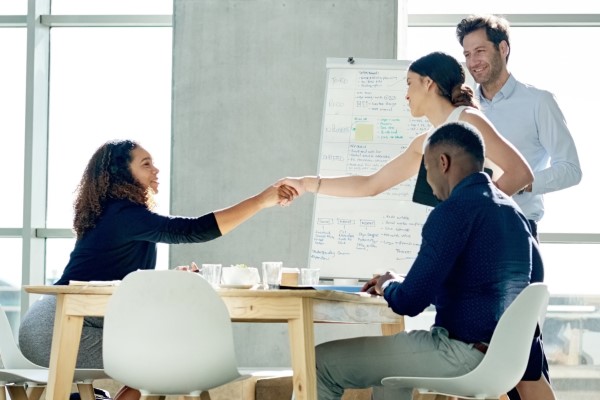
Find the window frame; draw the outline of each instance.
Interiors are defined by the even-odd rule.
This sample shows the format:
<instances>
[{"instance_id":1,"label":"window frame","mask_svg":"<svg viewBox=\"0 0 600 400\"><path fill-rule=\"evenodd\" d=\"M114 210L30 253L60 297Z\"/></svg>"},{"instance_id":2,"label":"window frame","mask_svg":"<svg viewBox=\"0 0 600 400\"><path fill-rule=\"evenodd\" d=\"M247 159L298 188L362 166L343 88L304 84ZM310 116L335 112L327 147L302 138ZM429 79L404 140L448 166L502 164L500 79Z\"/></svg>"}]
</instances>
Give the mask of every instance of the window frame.
<instances>
[{"instance_id":1,"label":"window frame","mask_svg":"<svg viewBox=\"0 0 600 400\"><path fill-rule=\"evenodd\" d=\"M28 30L27 35L26 112L25 137L25 174L23 222L23 228L0 228L0 238L10 238L19 237L23 239L22 284L43 284L45 271L45 240L51 238L74 238L73 232L69 228L49 229L45 227L46 205L48 128L49 36L51 27L172 27L173 21L172 15L51 15L49 0L29 0L28 15L0 15L0 27L22 27ZM527 27L570 27L575 26L600 27L600 14L504 14L512 26ZM456 21L467 14L407 14L406 19L408 27L446 27L455 26ZM540 239L541 243L594 244L600 243L600 233L565 233L557 232L547 233L541 232ZM26 310L29 306L29 295L23 294L21 299L22 309Z\"/></svg>"}]
</instances>

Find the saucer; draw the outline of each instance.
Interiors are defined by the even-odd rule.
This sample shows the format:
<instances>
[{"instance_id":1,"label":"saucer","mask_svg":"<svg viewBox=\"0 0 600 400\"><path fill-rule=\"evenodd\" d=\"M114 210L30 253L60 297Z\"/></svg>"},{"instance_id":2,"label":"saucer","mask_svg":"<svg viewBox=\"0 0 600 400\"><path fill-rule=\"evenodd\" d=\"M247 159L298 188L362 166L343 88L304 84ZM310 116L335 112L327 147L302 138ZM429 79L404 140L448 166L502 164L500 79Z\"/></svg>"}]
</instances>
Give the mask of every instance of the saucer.
<instances>
[{"instance_id":1,"label":"saucer","mask_svg":"<svg viewBox=\"0 0 600 400\"><path fill-rule=\"evenodd\" d=\"M233 284L222 284L221 283L220 288L231 289L249 289L253 287L255 285L251 284L241 284L237 285Z\"/></svg>"}]
</instances>

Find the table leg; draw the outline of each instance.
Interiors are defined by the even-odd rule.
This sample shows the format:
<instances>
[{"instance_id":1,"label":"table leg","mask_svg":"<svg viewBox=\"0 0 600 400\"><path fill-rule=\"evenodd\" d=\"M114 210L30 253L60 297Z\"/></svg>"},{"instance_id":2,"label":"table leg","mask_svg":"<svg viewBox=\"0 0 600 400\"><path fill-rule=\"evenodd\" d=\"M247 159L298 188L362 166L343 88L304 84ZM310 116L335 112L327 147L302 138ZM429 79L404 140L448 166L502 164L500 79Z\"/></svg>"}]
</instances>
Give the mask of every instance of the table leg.
<instances>
[{"instance_id":1,"label":"table leg","mask_svg":"<svg viewBox=\"0 0 600 400\"><path fill-rule=\"evenodd\" d=\"M9 385L5 387L9 394L11 400L27 400L27 393L25 387L20 385ZM4 390L4 386L2 389Z\"/></svg>"},{"instance_id":2,"label":"table leg","mask_svg":"<svg viewBox=\"0 0 600 400\"><path fill-rule=\"evenodd\" d=\"M412 400L459 400L455 397L448 396L444 395L435 394L419 393L417 390L413 391L413 395Z\"/></svg>"},{"instance_id":3,"label":"table leg","mask_svg":"<svg viewBox=\"0 0 600 400\"><path fill-rule=\"evenodd\" d=\"M44 387L46 386L31 386L27 388L27 399L30 400L38 400L40 399L42 394L46 388Z\"/></svg>"},{"instance_id":4,"label":"table leg","mask_svg":"<svg viewBox=\"0 0 600 400\"><path fill-rule=\"evenodd\" d=\"M400 321L402 322L392 323L387 323L381 324L381 329L383 337L384 336L392 335L396 334L405 330L404 320Z\"/></svg>"},{"instance_id":5,"label":"table leg","mask_svg":"<svg viewBox=\"0 0 600 400\"><path fill-rule=\"evenodd\" d=\"M290 340L291 356L291 360L293 372L293 387L295 400L312 400L317 399L316 374L316 369L314 337L313 307L311 299L306 298L302 298L301 315L300 319L292 319L288 320L288 327Z\"/></svg>"},{"instance_id":6,"label":"table leg","mask_svg":"<svg viewBox=\"0 0 600 400\"><path fill-rule=\"evenodd\" d=\"M79 346L83 323L83 316L66 315L69 305L69 297L62 294L57 294L57 300L55 320L51 351L49 370L49 377L46 395L46 400L65 400L69 398Z\"/></svg>"}]
</instances>

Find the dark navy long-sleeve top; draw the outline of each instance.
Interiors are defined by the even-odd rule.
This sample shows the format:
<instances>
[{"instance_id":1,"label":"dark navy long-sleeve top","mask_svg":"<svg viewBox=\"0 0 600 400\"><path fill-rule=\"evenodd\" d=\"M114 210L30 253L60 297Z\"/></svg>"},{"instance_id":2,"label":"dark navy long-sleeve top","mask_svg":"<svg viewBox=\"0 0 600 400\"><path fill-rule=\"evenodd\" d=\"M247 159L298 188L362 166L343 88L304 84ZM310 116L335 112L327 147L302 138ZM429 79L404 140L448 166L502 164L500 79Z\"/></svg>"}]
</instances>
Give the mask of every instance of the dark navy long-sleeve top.
<instances>
[{"instance_id":1,"label":"dark navy long-sleeve top","mask_svg":"<svg viewBox=\"0 0 600 400\"><path fill-rule=\"evenodd\" d=\"M433 209L423 227L421 248L403 283L394 282L385 289L384 296L391 308L398 314L416 316L432 303L436 309L435 325L445 328L451 337L468 343L489 342L498 320L506 308L529 282L533 274L535 280L542 280L542 266L535 240L531 234L528 222L511 198L496 188L485 173L475 173L465 178L453 189L449 198L438 205Z\"/></svg>"},{"instance_id":2,"label":"dark navy long-sleeve top","mask_svg":"<svg viewBox=\"0 0 600 400\"><path fill-rule=\"evenodd\" d=\"M211 213L195 218L168 216L156 214L143 205L137 204L127 200L109 200L94 228L84 234L76 243L63 274L56 284L68 284L70 280L121 280L129 273L138 269L155 269L157 254L156 243L165 243L172 244L205 242L221 236L215 216Z\"/></svg>"}]
</instances>

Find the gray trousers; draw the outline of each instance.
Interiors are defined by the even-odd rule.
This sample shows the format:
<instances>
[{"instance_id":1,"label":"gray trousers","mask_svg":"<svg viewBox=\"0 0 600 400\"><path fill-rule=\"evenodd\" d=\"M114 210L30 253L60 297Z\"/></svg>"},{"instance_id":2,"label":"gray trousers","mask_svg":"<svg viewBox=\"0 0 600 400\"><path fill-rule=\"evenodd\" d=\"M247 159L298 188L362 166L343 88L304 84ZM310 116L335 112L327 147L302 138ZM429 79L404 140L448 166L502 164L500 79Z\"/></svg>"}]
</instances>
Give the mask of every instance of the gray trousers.
<instances>
[{"instance_id":1,"label":"gray trousers","mask_svg":"<svg viewBox=\"0 0 600 400\"><path fill-rule=\"evenodd\" d=\"M412 391L410 388L393 390L381 387L382 378L392 376L433 376L448 377L462 375L474 369L483 360L483 354L469 344L448 338L447 330L435 326L429 331L419 330L399 333L391 336L376 336L352 338L324 343L316 347L318 400L340 400L345 388L363 388L374 387L374 397L379 399L410 400Z\"/></svg>"},{"instance_id":2,"label":"gray trousers","mask_svg":"<svg viewBox=\"0 0 600 400\"><path fill-rule=\"evenodd\" d=\"M32 305L21 322L19 332L19 345L22 352L31 362L48 368L49 363L56 307L56 296L48 295L41 298ZM86 317L84 320L80 346L76 364L76 368L103 368L102 351L103 318L95 317Z\"/></svg>"}]
</instances>

